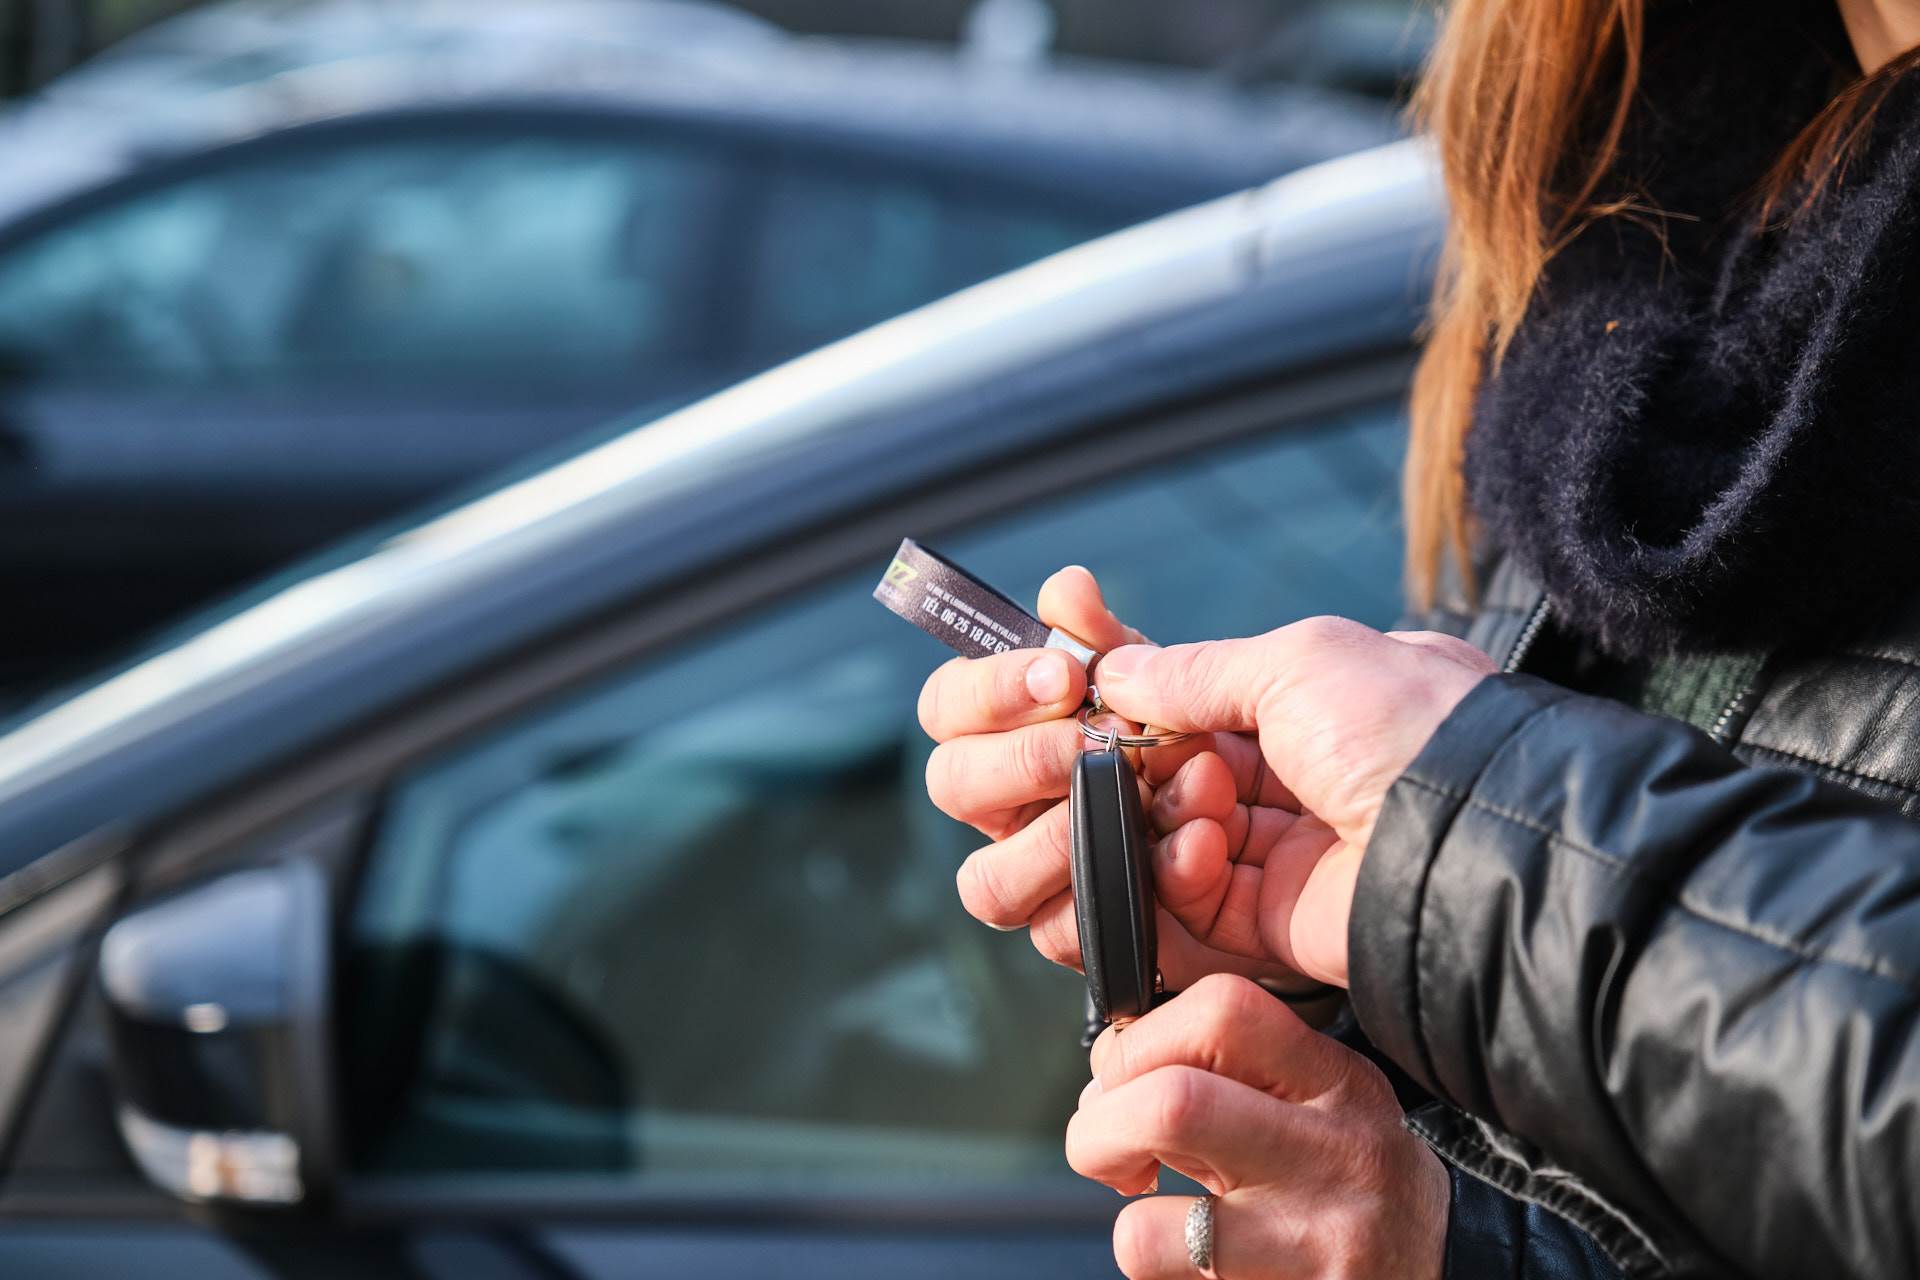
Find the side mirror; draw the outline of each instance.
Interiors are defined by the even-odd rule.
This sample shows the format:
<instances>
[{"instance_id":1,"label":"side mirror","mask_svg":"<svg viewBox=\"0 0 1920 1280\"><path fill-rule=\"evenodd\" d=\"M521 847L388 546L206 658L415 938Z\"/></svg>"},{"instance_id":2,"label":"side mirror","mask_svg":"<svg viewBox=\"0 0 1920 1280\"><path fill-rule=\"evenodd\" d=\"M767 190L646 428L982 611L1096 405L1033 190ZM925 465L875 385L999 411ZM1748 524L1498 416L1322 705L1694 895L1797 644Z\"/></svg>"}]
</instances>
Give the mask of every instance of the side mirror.
<instances>
[{"instance_id":1,"label":"side mirror","mask_svg":"<svg viewBox=\"0 0 1920 1280\"><path fill-rule=\"evenodd\" d=\"M330 932L328 887L320 868L300 860L237 871L130 912L102 937L99 973L108 1016L118 1126L136 1162L156 1185L185 1200L244 1206L292 1206L313 1201L330 1188L335 1170L330 1022Z\"/></svg>"}]
</instances>

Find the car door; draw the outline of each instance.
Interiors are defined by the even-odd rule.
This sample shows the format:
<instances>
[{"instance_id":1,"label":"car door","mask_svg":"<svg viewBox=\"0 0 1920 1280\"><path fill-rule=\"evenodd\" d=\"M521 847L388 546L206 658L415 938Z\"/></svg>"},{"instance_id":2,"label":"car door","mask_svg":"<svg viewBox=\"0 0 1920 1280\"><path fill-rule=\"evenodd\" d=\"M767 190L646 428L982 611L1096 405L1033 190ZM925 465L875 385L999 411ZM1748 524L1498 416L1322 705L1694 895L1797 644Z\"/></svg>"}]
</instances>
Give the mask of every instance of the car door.
<instances>
[{"instance_id":1,"label":"car door","mask_svg":"<svg viewBox=\"0 0 1920 1280\"><path fill-rule=\"evenodd\" d=\"M327 794L264 826L212 809L142 855L129 897L164 895L235 865L299 857L325 867L335 894L338 1193L316 1215L254 1214L196 1226L142 1179L113 1135L117 1088L96 993L80 1001L12 1145L0 1254L51 1275L150 1276L159 1257L208 1275L519 1276L1107 1276L1113 1197L1066 1170L1059 1139L1085 1075L1078 978L1045 963L1024 939L981 929L959 910L951 878L979 837L933 811L921 787L927 744L914 723L917 684L946 654L868 598L889 547L878 541L851 566L806 580L770 582L762 566L641 610L639 630L559 636L459 695L484 711L396 707L382 739L333 744L263 794ZM1138 424L1153 448L1120 475L1093 468L1010 510L992 477L953 477L932 529L944 551L1018 595L1068 561L1096 569L1116 610L1164 641L1254 632L1304 614L1333 611L1384 624L1396 609L1399 560L1395 481L1404 426L1391 374L1365 396L1270 418L1270 429L1194 445L1173 419Z\"/></svg>"}]
</instances>

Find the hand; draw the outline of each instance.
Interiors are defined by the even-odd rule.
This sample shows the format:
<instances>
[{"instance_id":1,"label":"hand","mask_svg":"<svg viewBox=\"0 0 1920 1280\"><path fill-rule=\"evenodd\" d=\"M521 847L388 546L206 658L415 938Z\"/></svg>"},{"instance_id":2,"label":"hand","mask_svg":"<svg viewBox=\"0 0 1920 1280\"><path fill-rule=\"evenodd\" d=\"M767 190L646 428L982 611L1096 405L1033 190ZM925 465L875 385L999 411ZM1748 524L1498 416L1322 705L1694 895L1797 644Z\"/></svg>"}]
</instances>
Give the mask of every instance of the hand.
<instances>
[{"instance_id":1,"label":"hand","mask_svg":"<svg viewBox=\"0 0 1920 1280\"><path fill-rule=\"evenodd\" d=\"M1253 638L1159 648L1132 646L1112 651L1099 664L1103 701L1128 718L1214 736L1211 749L1191 756L1155 798L1155 823L1170 832L1155 859L1159 902L1201 944L1253 958L1280 962L1321 981L1346 986L1348 919L1362 859L1386 792L1466 693L1496 666L1485 654L1456 638L1430 633L1380 633L1348 620L1318 617Z\"/></svg>"},{"instance_id":2,"label":"hand","mask_svg":"<svg viewBox=\"0 0 1920 1280\"><path fill-rule=\"evenodd\" d=\"M1070 887L1067 796L1074 760L1084 747L1074 716L1084 700L1087 675L1079 663L1057 650L1022 650L983 659L954 659L935 671L923 688L918 706L922 726L939 744L926 766L928 792L940 810L983 831L995 843L969 856L956 879L963 904L974 917L1002 930L1028 927L1035 947L1056 963L1079 968L1079 948ZM1147 642L1139 632L1121 623L1107 608L1092 573L1075 565L1056 573L1043 585L1038 603L1039 618L1102 651ZM1208 973L1227 971L1297 983L1299 979L1276 965L1200 946L1164 911L1159 922L1162 972L1176 989ZM1164 779L1207 743L1195 742L1145 753L1143 771L1148 782ZM1243 743L1248 762L1258 762L1257 748Z\"/></svg>"},{"instance_id":3,"label":"hand","mask_svg":"<svg viewBox=\"0 0 1920 1280\"><path fill-rule=\"evenodd\" d=\"M1441 1280L1450 1200L1449 1177L1435 1155L1402 1127L1400 1109L1386 1080L1369 1061L1305 1026L1283 1003L1243 979L1213 976L1128 1025L1103 1033L1092 1050L1094 1076L1067 1131L1066 1152L1073 1169L1130 1196L1154 1190L1162 1163L1199 1182L1216 1196L1214 1271L1227 1280L1374 1278ZM1134 1279L1194 1276L1183 1238L1189 1197L1158 1196L1128 1204L1114 1224L1114 1251L1122 1272Z\"/></svg>"}]
</instances>

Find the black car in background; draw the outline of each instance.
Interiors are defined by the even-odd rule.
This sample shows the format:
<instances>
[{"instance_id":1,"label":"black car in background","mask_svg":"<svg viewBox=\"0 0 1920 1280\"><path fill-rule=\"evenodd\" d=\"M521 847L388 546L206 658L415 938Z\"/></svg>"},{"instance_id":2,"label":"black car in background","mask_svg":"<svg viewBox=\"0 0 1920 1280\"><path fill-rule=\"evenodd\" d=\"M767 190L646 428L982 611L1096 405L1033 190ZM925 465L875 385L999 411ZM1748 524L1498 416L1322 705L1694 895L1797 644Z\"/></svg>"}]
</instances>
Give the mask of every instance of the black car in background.
<instances>
[{"instance_id":1,"label":"black car in background","mask_svg":"<svg viewBox=\"0 0 1920 1280\"><path fill-rule=\"evenodd\" d=\"M903 533L924 539L1023 597L1062 562L1092 566L1121 614L1167 642L1252 632L1322 611L1386 624L1398 609L1397 479L1412 342L1444 212L1429 155L1407 142L1332 162L1059 254L730 387L432 518L302 568L0 735L0 1276L100 1280L626 1280L630 1277L972 1280L1110 1277L1114 1196L1066 1169L1060 1134L1087 1076L1078 978L964 916L952 877L977 838L928 804L914 691L945 650L874 604L869 592Z\"/></svg>"},{"instance_id":2,"label":"black car in background","mask_svg":"<svg viewBox=\"0 0 1920 1280\"><path fill-rule=\"evenodd\" d=\"M718 6L638 1L247 0L200 10L138 36L67 76L0 124L0 593L0 689L46 683L194 604L336 536L546 450L623 414L635 419L1102 232L1392 137L1387 107L1306 88L1244 92L1196 73L1069 63L1008 69L928 46L797 38Z\"/></svg>"}]
</instances>

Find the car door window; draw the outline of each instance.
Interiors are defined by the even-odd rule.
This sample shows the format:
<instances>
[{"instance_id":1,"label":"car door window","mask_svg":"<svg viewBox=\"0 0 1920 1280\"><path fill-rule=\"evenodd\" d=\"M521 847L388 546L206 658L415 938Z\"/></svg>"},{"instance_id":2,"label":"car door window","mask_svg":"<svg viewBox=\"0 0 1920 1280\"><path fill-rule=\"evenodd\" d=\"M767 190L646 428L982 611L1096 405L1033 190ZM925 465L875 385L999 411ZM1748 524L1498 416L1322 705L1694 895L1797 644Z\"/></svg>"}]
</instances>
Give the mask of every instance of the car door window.
<instances>
[{"instance_id":1,"label":"car door window","mask_svg":"<svg viewBox=\"0 0 1920 1280\"><path fill-rule=\"evenodd\" d=\"M108 385L273 387L344 381L425 385L629 376L678 359L712 357L697 269L728 163L712 152L639 136L563 132L510 122L439 130L390 123L237 152L215 167L71 217L0 255L0 370L17 379Z\"/></svg>"},{"instance_id":2,"label":"car door window","mask_svg":"<svg viewBox=\"0 0 1920 1280\"><path fill-rule=\"evenodd\" d=\"M773 355L797 354L855 332L943 296L1125 225L1135 217L1094 207L1080 209L996 191L954 175L944 177L899 165L864 167L809 157L785 163L772 177L751 310L751 348Z\"/></svg>"},{"instance_id":3,"label":"car door window","mask_svg":"<svg viewBox=\"0 0 1920 1280\"><path fill-rule=\"evenodd\" d=\"M934 812L922 789L928 745L915 722L916 688L945 651L871 602L876 565L721 625L561 703L532 711L425 764L395 784L351 916L347 1054L360 1169L459 1176L500 1170L595 1173L654 1187L998 1182L1065 1175L1059 1132L1085 1079L1078 978L964 916L952 890L955 868L981 837ZM977 524L940 545L993 582L1030 593L1050 570L1074 560L1096 568L1117 611L1165 641L1255 632L1310 612L1335 611L1385 624L1397 606L1399 543L1394 495L1403 418L1382 406L1249 443L1225 446Z\"/></svg>"}]
</instances>

